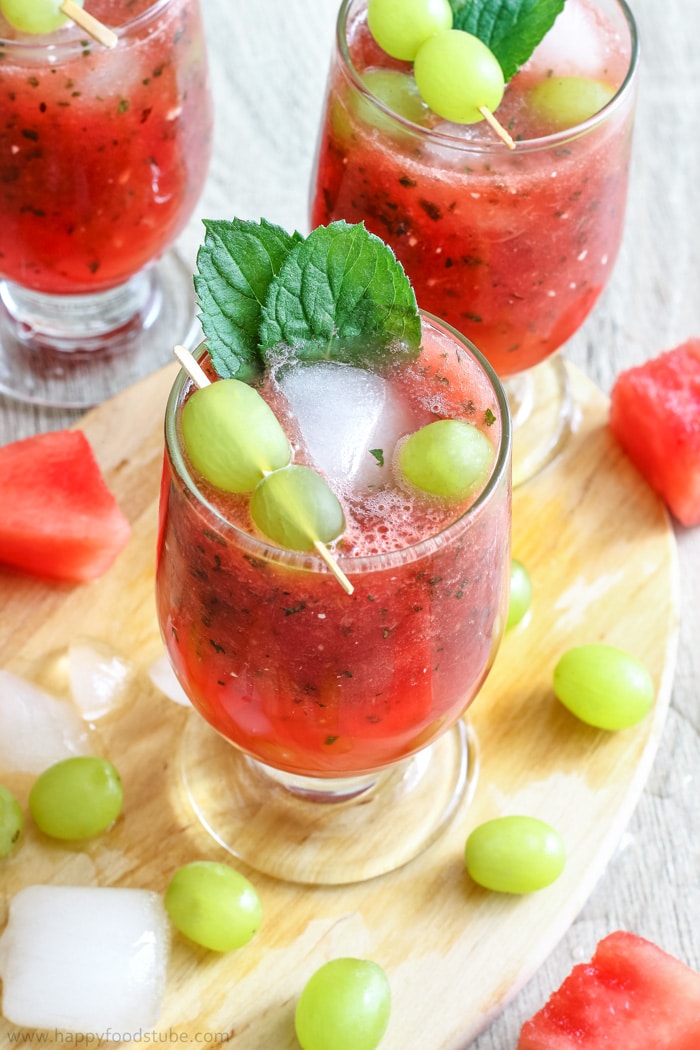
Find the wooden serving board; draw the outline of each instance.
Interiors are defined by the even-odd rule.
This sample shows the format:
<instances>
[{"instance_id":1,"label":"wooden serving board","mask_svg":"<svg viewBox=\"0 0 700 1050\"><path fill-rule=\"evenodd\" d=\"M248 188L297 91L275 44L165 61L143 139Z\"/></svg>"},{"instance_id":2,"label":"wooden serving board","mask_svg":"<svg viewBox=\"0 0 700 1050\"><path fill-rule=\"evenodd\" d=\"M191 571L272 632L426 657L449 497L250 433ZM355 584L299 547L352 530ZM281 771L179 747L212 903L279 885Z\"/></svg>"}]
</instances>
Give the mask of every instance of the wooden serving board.
<instances>
[{"instance_id":1,"label":"wooden serving board","mask_svg":"<svg viewBox=\"0 0 700 1050\"><path fill-rule=\"evenodd\" d=\"M563 456L538 478L515 491L512 552L529 567L536 587L530 620L506 636L487 684L468 715L478 742L480 768L473 799L438 843L397 872L354 886L314 888L285 884L239 867L256 883L264 903L265 921L256 939L240 951L219 957L174 936L164 1009L157 1030L174 1043L232 1040L238 1050L295 1050L293 1007L306 979L323 962L343 954L371 958L385 966L392 986L393 1014L381 1050L463 1050L534 972L578 913L615 848L646 780L659 740L671 691L678 612L675 545L664 509L613 443L606 426L607 400L587 379L571 370L581 420ZM188 712L160 695L145 674L162 650L154 613L154 553L164 405L176 369L173 365L90 413L81 423L134 530L130 544L107 575L93 585L52 586L7 572L0 576L0 665L67 695L61 661L71 640L85 636L106 642L133 660L139 670L127 704L98 724L96 746L117 764L125 784L125 810L112 831L77 848L45 840L29 823L22 847L0 867L0 928L5 924L10 896L29 883L121 885L163 890L177 866L196 858L231 860L197 823L185 800L179 775L178 744ZM614 734L580 724L553 698L551 672L558 656L571 645L605 641L643 658L658 688L655 710L640 726ZM569 853L565 872L553 886L523 898L491 894L472 885L463 867L463 845L470 828L485 819L507 813L531 814L551 823L563 833ZM26 804L29 782L4 778ZM0 1020L0 1043L18 1030ZM47 1046L64 1044L50 1033Z\"/></svg>"}]
</instances>

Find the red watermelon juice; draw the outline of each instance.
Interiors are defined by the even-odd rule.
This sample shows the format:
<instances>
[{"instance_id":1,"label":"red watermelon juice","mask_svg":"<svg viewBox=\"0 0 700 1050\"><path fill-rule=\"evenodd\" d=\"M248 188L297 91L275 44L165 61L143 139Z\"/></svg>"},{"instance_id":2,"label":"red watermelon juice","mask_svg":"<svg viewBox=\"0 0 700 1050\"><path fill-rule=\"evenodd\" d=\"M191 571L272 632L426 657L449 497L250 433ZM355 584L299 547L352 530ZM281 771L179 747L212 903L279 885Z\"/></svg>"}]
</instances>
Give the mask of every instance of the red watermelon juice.
<instances>
[{"instance_id":1,"label":"red watermelon juice","mask_svg":"<svg viewBox=\"0 0 700 1050\"><path fill-rule=\"evenodd\" d=\"M72 25L45 36L20 35L0 17L0 276L26 289L57 295L79 295L118 287L160 255L181 232L203 187L210 154L211 118L203 29L199 5L185 0L92 0L89 11L118 34L117 47L109 50Z\"/></svg>"},{"instance_id":2,"label":"red watermelon juice","mask_svg":"<svg viewBox=\"0 0 700 1050\"><path fill-rule=\"evenodd\" d=\"M345 0L341 8L312 190L311 226L339 219L360 222L391 245L409 275L421 306L452 324L476 343L502 378L526 370L551 355L579 328L608 281L621 241L628 180L636 58L636 37L632 18L622 0L568 0L553 29L508 86L496 115L517 143L511 152L486 124L456 125L443 121L414 98L403 117L372 93L380 69L411 74L412 65L389 58L373 41L366 23L366 0ZM612 101L584 123L563 130L532 104L532 89L551 76L585 78L604 85Z\"/></svg>"},{"instance_id":3,"label":"red watermelon juice","mask_svg":"<svg viewBox=\"0 0 700 1050\"><path fill-rule=\"evenodd\" d=\"M510 439L503 391L485 363L450 328L424 316L422 350L416 362L389 369L384 376L411 431L442 416L468 419L485 432L495 448L491 474L481 492L457 505L406 491L391 472L392 449L387 441L381 451L386 470L377 484L333 483L344 508L348 528L331 551L355 588L347 595L318 556L281 549L257 533L249 514L249 495L236 496L212 489L190 466L182 447L177 418L189 387L182 375L172 394L166 415L166 453L161 496L161 523L157 572L157 603L162 634L175 670L198 712L230 742L267 765L297 775L325 778L370 773L426 747L461 716L487 676L500 640L508 602L510 506ZM314 464L279 391L269 379L261 389L291 439L295 462Z\"/></svg>"}]
</instances>

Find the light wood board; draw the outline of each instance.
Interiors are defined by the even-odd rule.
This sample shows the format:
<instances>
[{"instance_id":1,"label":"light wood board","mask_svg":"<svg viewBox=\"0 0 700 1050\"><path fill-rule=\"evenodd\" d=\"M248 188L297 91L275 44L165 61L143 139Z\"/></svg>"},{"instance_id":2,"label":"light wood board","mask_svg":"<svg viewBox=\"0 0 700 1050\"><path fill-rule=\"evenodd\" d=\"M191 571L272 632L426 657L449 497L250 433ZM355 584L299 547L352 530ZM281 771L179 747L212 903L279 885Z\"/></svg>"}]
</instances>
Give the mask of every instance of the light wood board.
<instances>
[{"instance_id":1,"label":"light wood board","mask_svg":"<svg viewBox=\"0 0 700 1050\"><path fill-rule=\"evenodd\" d=\"M581 418L563 457L536 479L515 491L512 552L530 568L536 590L530 620L506 636L489 679L468 715L478 741L480 767L474 797L440 842L398 872L355 886L323 889L288 885L248 871L263 899L266 920L254 942L235 953L218 957L174 936L165 1004L157 1030L174 1045L231 1041L238 1050L295 1050L293 1007L306 978L323 962L340 955L368 956L386 967L393 991L392 1018L380 1050L464 1050L534 972L576 916L613 852L642 789L655 754L670 697L678 616L675 542L664 509L614 444L606 428L607 400L581 373L571 370ZM76 587L48 585L7 571L0 574L0 666L60 690L67 644L81 636L105 641L133 660L139 671L127 705L97 725L95 745L119 767L125 786L125 811L111 832L77 848L48 841L29 825L23 846L0 867L0 929L4 925L11 895L30 883L119 885L163 890L176 867L196 858L229 859L195 820L182 793L177 747L188 712L158 694L145 673L161 652L153 599L154 553L164 405L176 368L171 366L87 415L82 422L118 500L133 524L133 539L108 574L95 584ZM658 688L655 710L640 726L613 735L583 726L556 703L550 684L557 656L572 645L601 641L620 646L644 660ZM523 812L550 822L563 833L569 854L565 872L553 886L524 898L490 894L472 885L463 868L463 845L470 828L487 818ZM26 804L29 779L3 777ZM18 1030L0 1019L0 1043ZM51 1034L45 1046L65 1045Z\"/></svg>"}]
</instances>

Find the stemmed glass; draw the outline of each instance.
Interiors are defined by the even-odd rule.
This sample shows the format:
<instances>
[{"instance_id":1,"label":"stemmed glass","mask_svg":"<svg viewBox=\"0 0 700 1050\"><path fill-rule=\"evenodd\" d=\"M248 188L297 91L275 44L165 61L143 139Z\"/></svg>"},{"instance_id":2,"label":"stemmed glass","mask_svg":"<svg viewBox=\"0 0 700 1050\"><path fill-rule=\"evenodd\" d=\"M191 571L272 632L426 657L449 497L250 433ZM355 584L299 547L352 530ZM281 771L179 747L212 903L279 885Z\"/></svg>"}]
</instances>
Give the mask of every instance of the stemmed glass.
<instances>
[{"instance_id":1,"label":"stemmed glass","mask_svg":"<svg viewBox=\"0 0 700 1050\"><path fill-rule=\"evenodd\" d=\"M420 305L451 323L478 345L506 385L514 425L513 484L529 479L556 456L569 434L574 411L565 362L556 352L579 329L609 279L621 240L627 191L638 52L635 22L625 0L569 0L550 34L507 92L498 114L517 141L511 152L485 123L468 126L450 124L427 112L399 74L411 72L411 65L390 59L373 41L366 23L366 0L342 0L311 192L311 227L338 219L361 222L392 246L410 276ZM563 130L541 132L526 111L528 92L538 81L559 77L583 77L611 99L593 116ZM518 135L527 116L531 134Z\"/></svg>"},{"instance_id":2,"label":"stemmed glass","mask_svg":"<svg viewBox=\"0 0 700 1050\"><path fill-rule=\"evenodd\" d=\"M457 416L484 424L495 451L489 478L471 506L445 517L423 519L389 544L382 537L394 527L378 514L377 505L407 502L391 482L362 509L362 531L349 552L336 551L338 564L355 588L347 594L319 556L279 548L251 529L245 497L224 497L195 474L183 449L178 417L193 384L180 372L168 401L157 567L157 605L161 631L172 665L194 707L183 741L182 766L186 791L202 823L225 848L258 870L296 883L351 883L396 869L426 848L447 825L475 783L477 765L463 715L487 676L501 639L507 610L510 568L511 473L509 416L504 391L488 363L464 337L430 315L422 315L423 343L412 381L432 404L448 404ZM197 352L206 366L205 346Z\"/></svg>"},{"instance_id":3,"label":"stemmed glass","mask_svg":"<svg viewBox=\"0 0 700 1050\"><path fill-rule=\"evenodd\" d=\"M0 132L0 392L14 398L48 406L83 407L98 402L166 362L174 343L195 344L198 340L190 269L169 250L193 212L207 173L211 147L212 115L203 24L198 0L93 0L89 11L116 32L116 47L104 47L72 24L43 37L18 34L0 17L0 95L4 112Z\"/></svg>"}]
</instances>

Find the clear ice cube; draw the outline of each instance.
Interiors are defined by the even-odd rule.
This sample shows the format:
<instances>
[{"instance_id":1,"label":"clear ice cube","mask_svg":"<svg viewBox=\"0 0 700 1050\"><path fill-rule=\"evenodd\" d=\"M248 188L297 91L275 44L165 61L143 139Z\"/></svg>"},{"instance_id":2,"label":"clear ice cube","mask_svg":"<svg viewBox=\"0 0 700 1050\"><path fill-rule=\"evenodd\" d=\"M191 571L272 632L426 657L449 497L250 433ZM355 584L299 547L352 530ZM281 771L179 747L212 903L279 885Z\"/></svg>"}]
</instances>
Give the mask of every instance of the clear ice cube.
<instances>
[{"instance_id":1,"label":"clear ice cube","mask_svg":"<svg viewBox=\"0 0 700 1050\"><path fill-rule=\"evenodd\" d=\"M559 76L581 76L605 80L606 50L606 39L593 11L580 3L566 3L556 19L552 28L534 52L527 68L543 76L551 75L552 69Z\"/></svg>"},{"instance_id":2,"label":"clear ice cube","mask_svg":"<svg viewBox=\"0 0 700 1050\"><path fill-rule=\"evenodd\" d=\"M355 491L378 486L390 480L393 451L399 438L413 429L410 411L396 396L387 380L367 370L336 362L297 363L284 371L278 384L288 403L290 413L296 420L303 443L314 464L333 486L340 488L350 485Z\"/></svg>"},{"instance_id":3,"label":"clear ice cube","mask_svg":"<svg viewBox=\"0 0 700 1050\"><path fill-rule=\"evenodd\" d=\"M77 1033L111 1033L104 1038L133 1041L137 1034L154 1026L158 1019L165 987L169 946L169 926L161 895L152 891L128 888L33 885L20 890L11 901L8 924L0 940L0 973L3 985L2 1012L9 1021L25 1028L49 1029Z\"/></svg>"}]
</instances>

